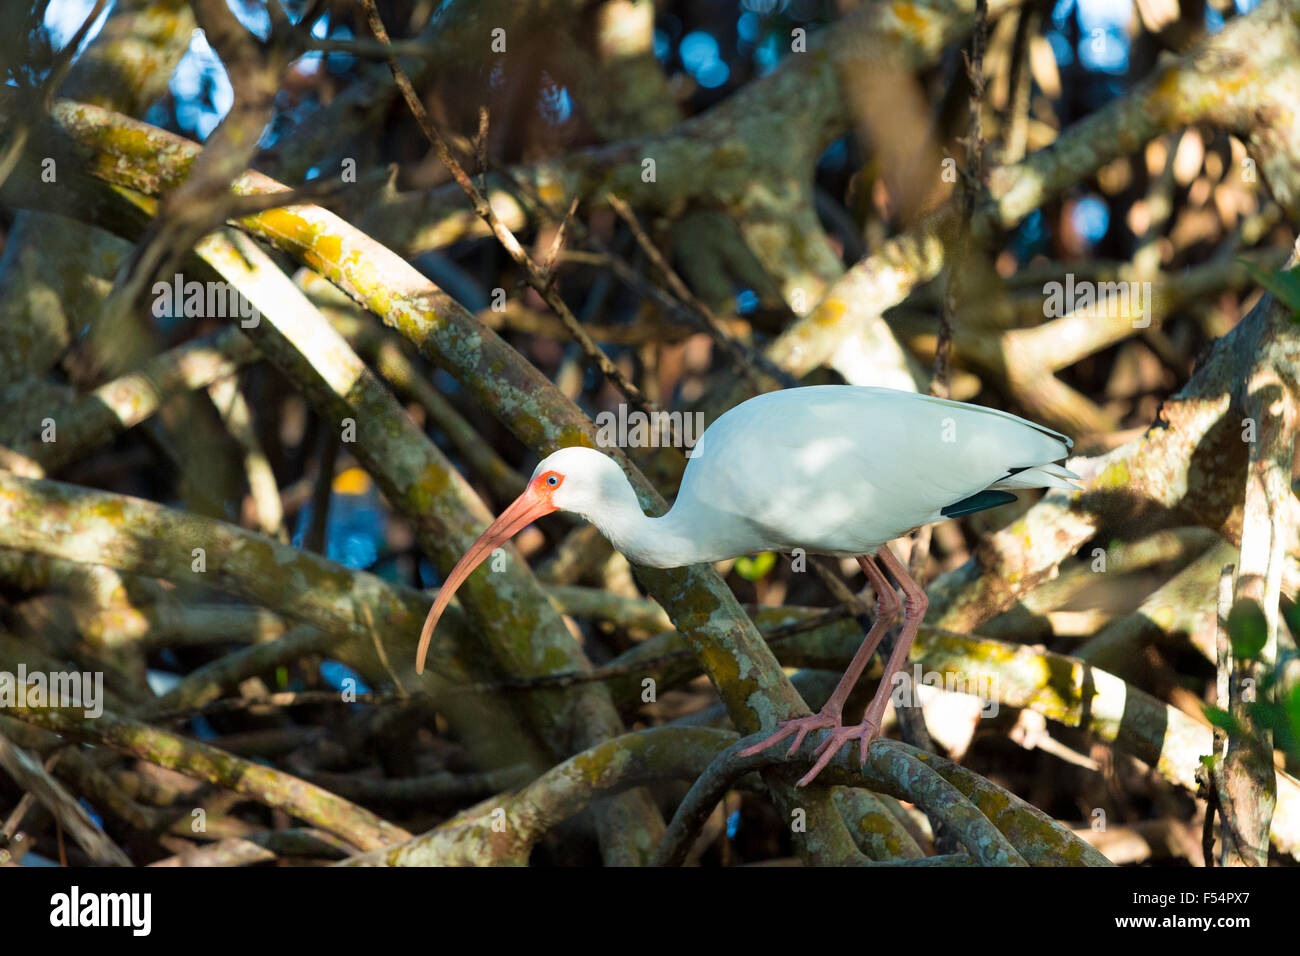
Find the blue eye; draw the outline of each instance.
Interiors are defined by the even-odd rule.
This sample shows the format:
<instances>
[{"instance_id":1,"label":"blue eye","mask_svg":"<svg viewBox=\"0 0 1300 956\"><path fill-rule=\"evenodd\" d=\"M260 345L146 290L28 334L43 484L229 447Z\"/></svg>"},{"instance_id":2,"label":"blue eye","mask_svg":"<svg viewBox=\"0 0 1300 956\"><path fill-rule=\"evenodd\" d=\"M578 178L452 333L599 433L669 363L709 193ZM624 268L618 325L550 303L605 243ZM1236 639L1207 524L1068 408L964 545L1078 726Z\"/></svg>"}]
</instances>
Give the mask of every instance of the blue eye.
<instances>
[{"instance_id":1,"label":"blue eye","mask_svg":"<svg viewBox=\"0 0 1300 956\"><path fill-rule=\"evenodd\" d=\"M559 480L556 475L553 474L547 477L547 484L553 487L558 486Z\"/></svg>"}]
</instances>

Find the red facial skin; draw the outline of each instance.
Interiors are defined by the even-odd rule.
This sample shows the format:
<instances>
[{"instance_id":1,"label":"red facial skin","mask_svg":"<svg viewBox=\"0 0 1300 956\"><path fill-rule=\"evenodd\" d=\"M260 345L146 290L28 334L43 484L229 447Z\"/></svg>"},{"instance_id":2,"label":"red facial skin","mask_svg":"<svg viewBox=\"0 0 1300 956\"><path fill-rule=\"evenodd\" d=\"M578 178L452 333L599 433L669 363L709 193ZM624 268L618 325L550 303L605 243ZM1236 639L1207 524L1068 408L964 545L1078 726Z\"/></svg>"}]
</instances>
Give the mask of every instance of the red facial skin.
<instances>
[{"instance_id":1,"label":"red facial skin","mask_svg":"<svg viewBox=\"0 0 1300 956\"><path fill-rule=\"evenodd\" d=\"M466 552L449 573L424 624L417 651L416 672L422 674L429 644L438 621L458 588L487 556L499 546L539 518L559 509L553 502L553 494L563 484L565 475L554 471L548 471L532 479L524 491L488 528Z\"/></svg>"}]
</instances>

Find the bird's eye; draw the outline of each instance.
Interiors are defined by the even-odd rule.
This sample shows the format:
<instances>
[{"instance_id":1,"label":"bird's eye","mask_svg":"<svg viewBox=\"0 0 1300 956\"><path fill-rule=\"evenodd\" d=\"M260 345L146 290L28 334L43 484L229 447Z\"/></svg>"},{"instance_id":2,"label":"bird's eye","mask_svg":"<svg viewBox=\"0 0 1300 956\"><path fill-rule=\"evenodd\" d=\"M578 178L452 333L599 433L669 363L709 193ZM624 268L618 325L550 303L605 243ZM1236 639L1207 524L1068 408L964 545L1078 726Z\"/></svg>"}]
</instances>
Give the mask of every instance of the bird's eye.
<instances>
[{"instance_id":1,"label":"bird's eye","mask_svg":"<svg viewBox=\"0 0 1300 956\"><path fill-rule=\"evenodd\" d=\"M559 482L558 476L552 474L547 477L546 481L549 486L554 487L558 486Z\"/></svg>"}]
</instances>

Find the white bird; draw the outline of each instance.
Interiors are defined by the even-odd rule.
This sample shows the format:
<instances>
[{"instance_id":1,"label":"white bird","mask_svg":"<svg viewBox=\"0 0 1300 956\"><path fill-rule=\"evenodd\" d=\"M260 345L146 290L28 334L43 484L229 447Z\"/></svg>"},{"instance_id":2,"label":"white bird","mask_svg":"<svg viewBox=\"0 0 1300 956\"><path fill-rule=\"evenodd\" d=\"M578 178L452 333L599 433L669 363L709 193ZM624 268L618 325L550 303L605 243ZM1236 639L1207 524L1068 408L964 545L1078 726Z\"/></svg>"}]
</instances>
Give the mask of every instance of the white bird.
<instances>
[{"instance_id":1,"label":"white bird","mask_svg":"<svg viewBox=\"0 0 1300 956\"><path fill-rule=\"evenodd\" d=\"M495 548L543 515L562 509L591 521L631 562L662 568L718 561L758 552L793 550L857 558L876 594L876 619L840 683L818 715L782 722L774 734L745 753L756 753L794 734L791 755L814 729L831 731L816 752L819 758L799 785L812 781L845 742L858 738L864 763L869 743L878 734L894 675L902 666L929 604L924 592L885 543L926 524L1014 501L1013 489L1077 488L1067 480L1079 477L1055 462L1065 459L1072 444L1068 437L1013 415L975 405L885 388L848 386L813 386L770 392L745 401L715 420L696 444L671 511L661 517L646 516L627 477L613 459L588 447L565 447L542 460L525 489L464 555L448 576L424 625L417 654L417 671L421 672L433 628L458 587ZM876 694L859 725L844 728L841 721L845 701L901 606L886 571L904 591L904 624Z\"/></svg>"}]
</instances>

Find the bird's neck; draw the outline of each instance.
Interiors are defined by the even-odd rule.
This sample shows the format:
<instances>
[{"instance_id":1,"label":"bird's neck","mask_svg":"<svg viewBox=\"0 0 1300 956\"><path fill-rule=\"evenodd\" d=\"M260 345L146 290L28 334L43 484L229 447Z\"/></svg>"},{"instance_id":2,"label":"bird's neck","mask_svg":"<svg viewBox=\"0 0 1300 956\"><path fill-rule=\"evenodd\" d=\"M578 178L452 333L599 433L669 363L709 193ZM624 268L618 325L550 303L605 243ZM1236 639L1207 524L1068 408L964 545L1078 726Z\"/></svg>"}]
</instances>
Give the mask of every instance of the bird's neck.
<instances>
[{"instance_id":1,"label":"bird's neck","mask_svg":"<svg viewBox=\"0 0 1300 956\"><path fill-rule=\"evenodd\" d=\"M690 533L689 521L679 508L675 508L662 517L651 517L644 513L634 491L629 483L607 498L599 515L585 515L611 543L633 563L660 568L679 567L709 559L701 552L697 538Z\"/></svg>"}]
</instances>

